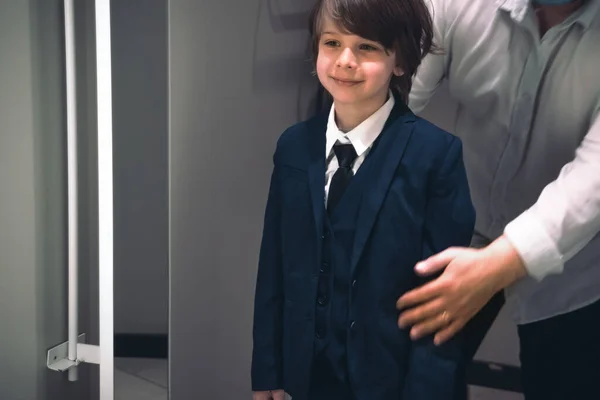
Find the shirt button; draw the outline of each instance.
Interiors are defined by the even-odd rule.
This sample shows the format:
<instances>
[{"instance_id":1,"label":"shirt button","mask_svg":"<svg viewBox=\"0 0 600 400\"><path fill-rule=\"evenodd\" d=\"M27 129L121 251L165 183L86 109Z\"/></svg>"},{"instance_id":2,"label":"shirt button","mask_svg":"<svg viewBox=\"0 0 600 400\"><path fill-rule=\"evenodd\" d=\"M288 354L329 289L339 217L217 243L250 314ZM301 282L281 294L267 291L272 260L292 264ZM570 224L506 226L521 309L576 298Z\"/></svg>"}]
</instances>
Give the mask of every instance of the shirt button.
<instances>
[{"instance_id":1,"label":"shirt button","mask_svg":"<svg viewBox=\"0 0 600 400\"><path fill-rule=\"evenodd\" d=\"M351 331L353 328L354 330L355 325L355 321L351 321L350 326Z\"/></svg>"},{"instance_id":2,"label":"shirt button","mask_svg":"<svg viewBox=\"0 0 600 400\"><path fill-rule=\"evenodd\" d=\"M357 281L355 280L353 280L352 285L353 289L356 285Z\"/></svg>"},{"instance_id":3,"label":"shirt button","mask_svg":"<svg viewBox=\"0 0 600 400\"><path fill-rule=\"evenodd\" d=\"M327 304L327 296L322 296L318 298L318 304L321 306L323 306Z\"/></svg>"}]
</instances>

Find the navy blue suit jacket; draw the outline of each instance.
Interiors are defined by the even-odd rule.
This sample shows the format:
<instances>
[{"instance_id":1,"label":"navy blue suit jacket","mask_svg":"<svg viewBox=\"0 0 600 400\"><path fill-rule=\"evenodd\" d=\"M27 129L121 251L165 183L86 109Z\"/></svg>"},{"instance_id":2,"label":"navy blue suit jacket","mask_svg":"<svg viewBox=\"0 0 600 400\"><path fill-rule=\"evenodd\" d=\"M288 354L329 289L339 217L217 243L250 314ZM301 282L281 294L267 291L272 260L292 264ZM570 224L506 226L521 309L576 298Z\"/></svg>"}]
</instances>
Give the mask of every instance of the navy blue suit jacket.
<instances>
[{"instance_id":1,"label":"navy blue suit jacket","mask_svg":"<svg viewBox=\"0 0 600 400\"><path fill-rule=\"evenodd\" d=\"M350 297L349 318L355 322L349 325L347 337L347 357L348 371L353 390L358 400L437 400L452 399L464 351L461 334L437 348L433 343L433 336L412 342L408 329L400 329L397 324L399 313L395 305L402 294L424 283L413 271L416 263L451 246L468 246L473 232L475 217L462 158L462 146L459 139L414 115L401 101L397 101L380 138L387 151L377 163L379 170L363 195L357 222L351 265L351 277L356 281ZM284 389L296 400L306 399L314 347L315 311L324 219L325 153L327 113L288 128L278 140L266 211L256 287L253 337L252 390Z\"/></svg>"}]
</instances>

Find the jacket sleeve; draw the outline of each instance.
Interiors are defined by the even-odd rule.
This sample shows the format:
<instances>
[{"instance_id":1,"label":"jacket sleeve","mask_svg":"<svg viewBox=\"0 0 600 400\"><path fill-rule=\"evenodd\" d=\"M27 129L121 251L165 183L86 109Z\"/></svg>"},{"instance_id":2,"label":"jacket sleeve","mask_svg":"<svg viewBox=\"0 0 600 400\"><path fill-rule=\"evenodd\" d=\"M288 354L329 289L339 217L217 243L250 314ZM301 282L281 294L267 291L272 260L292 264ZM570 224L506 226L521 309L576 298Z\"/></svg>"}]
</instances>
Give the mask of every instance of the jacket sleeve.
<instances>
[{"instance_id":1,"label":"jacket sleeve","mask_svg":"<svg viewBox=\"0 0 600 400\"><path fill-rule=\"evenodd\" d=\"M462 144L458 138L453 138L449 146L444 162L430 185L426 208L422 256L422 260L453 246L469 246L472 237L475 221L475 213L471 198L462 156ZM455 337L439 346L434 345L432 335L413 342L404 392L403 400L415 399L424 400L454 400L457 386L464 379L465 357L464 339L462 333L458 333ZM418 278L422 285L425 279Z\"/></svg>"},{"instance_id":2,"label":"jacket sleeve","mask_svg":"<svg viewBox=\"0 0 600 400\"><path fill-rule=\"evenodd\" d=\"M272 173L264 220L262 240L260 251L254 303L253 347L251 373L252 391L259 391L282 389L282 315L283 299L280 235L280 218L281 200L276 151L274 158L274 168Z\"/></svg>"}]
</instances>

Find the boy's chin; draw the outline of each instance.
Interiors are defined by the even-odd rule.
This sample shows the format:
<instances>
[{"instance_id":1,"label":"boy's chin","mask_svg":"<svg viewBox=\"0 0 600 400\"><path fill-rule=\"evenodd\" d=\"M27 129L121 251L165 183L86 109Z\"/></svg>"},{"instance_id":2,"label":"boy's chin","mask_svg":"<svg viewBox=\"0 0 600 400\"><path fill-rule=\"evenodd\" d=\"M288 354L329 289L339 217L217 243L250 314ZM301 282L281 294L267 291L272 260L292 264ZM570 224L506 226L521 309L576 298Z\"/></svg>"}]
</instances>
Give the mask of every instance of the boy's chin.
<instances>
[{"instance_id":1,"label":"boy's chin","mask_svg":"<svg viewBox=\"0 0 600 400\"><path fill-rule=\"evenodd\" d=\"M360 103L364 100L364 96L358 95L359 94L345 93L341 93L337 91L331 94L335 103L342 104L355 104Z\"/></svg>"}]
</instances>

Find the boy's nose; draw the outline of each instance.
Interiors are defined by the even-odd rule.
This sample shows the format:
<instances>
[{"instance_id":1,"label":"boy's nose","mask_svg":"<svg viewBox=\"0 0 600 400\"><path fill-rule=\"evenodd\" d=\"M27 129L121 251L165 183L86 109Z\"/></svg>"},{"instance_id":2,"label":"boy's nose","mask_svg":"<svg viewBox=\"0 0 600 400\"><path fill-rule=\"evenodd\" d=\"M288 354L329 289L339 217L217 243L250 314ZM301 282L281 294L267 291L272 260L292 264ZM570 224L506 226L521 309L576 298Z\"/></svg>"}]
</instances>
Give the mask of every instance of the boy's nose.
<instances>
[{"instance_id":1,"label":"boy's nose","mask_svg":"<svg viewBox=\"0 0 600 400\"><path fill-rule=\"evenodd\" d=\"M356 65L356 59L351 49L347 48L342 51L342 52L338 58L337 62L337 66L343 68L354 68Z\"/></svg>"}]
</instances>

